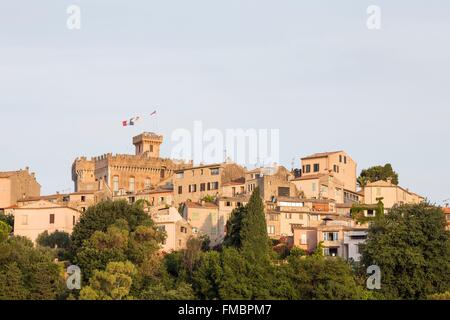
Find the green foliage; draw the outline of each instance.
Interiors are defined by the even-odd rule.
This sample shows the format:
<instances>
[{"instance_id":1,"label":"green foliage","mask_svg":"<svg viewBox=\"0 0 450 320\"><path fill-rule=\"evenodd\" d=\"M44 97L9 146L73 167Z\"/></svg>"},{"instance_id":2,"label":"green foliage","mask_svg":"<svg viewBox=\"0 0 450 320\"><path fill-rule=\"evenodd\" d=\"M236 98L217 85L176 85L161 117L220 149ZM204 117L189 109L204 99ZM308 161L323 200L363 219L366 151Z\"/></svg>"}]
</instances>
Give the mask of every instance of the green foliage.
<instances>
[{"instance_id":1,"label":"green foliage","mask_svg":"<svg viewBox=\"0 0 450 320\"><path fill-rule=\"evenodd\" d=\"M227 223L227 233L223 243L225 247L230 247L241 248L241 236L242 218L246 213L247 209L244 207L240 207L233 210L230 218Z\"/></svg>"},{"instance_id":2,"label":"green foliage","mask_svg":"<svg viewBox=\"0 0 450 320\"><path fill-rule=\"evenodd\" d=\"M343 260L339 258L330 259L316 256L302 258L296 257L289 258L289 264L282 266L285 270L285 274L293 288L291 299L299 300L354 300L367 299L369 295L357 282L353 274L350 266Z\"/></svg>"},{"instance_id":3,"label":"green foliage","mask_svg":"<svg viewBox=\"0 0 450 320\"><path fill-rule=\"evenodd\" d=\"M63 274L60 265L53 262L54 257L52 252L48 250L40 248L34 248L32 243L28 239L20 237L13 237L0 243L0 300L48 300L61 298L65 291Z\"/></svg>"},{"instance_id":4,"label":"green foliage","mask_svg":"<svg viewBox=\"0 0 450 320\"><path fill-rule=\"evenodd\" d=\"M131 300L133 297L129 295L133 280L133 278L137 273L136 267L131 262L127 261L125 262L109 262L105 271L95 271L89 282L89 286L83 288L80 293L80 300Z\"/></svg>"},{"instance_id":5,"label":"green foliage","mask_svg":"<svg viewBox=\"0 0 450 320\"><path fill-rule=\"evenodd\" d=\"M11 227L12 231L14 228L14 215L7 215L2 211L0 209L0 222L3 222L7 224Z\"/></svg>"},{"instance_id":6,"label":"green foliage","mask_svg":"<svg viewBox=\"0 0 450 320\"><path fill-rule=\"evenodd\" d=\"M11 234L12 229L8 224L2 221L0 221L0 242L6 241L8 239L10 232Z\"/></svg>"},{"instance_id":7,"label":"green foliage","mask_svg":"<svg viewBox=\"0 0 450 320\"><path fill-rule=\"evenodd\" d=\"M307 256L308 252L300 248L296 247L295 247L291 249L289 253L289 256L294 257L300 257Z\"/></svg>"},{"instance_id":8,"label":"green foliage","mask_svg":"<svg viewBox=\"0 0 450 320\"><path fill-rule=\"evenodd\" d=\"M39 235L38 236L36 242L39 245L44 247L55 248L55 247L63 249L70 249L70 236L68 233L64 232L56 231L50 234L49 235L48 231L45 231Z\"/></svg>"},{"instance_id":9,"label":"green foliage","mask_svg":"<svg viewBox=\"0 0 450 320\"><path fill-rule=\"evenodd\" d=\"M450 301L450 291L447 291L447 292L439 294L435 294L428 297L428 300L445 301Z\"/></svg>"},{"instance_id":10,"label":"green foliage","mask_svg":"<svg viewBox=\"0 0 450 320\"><path fill-rule=\"evenodd\" d=\"M268 258L268 254L270 249L263 202L261 198L259 188L256 188L251 197L248 203L245 207L246 211L241 220L240 237L241 247L244 254L251 256L258 260Z\"/></svg>"},{"instance_id":11,"label":"green foliage","mask_svg":"<svg viewBox=\"0 0 450 320\"><path fill-rule=\"evenodd\" d=\"M75 226L71 237L72 243L72 254L75 255L78 250L82 247L85 240L89 240L94 233L98 231L102 232L106 232L109 226L110 226L120 219L126 220L130 231L134 231L139 225L145 225L152 226L153 223L149 216L143 211L142 207L138 205L132 206L125 201L105 201L89 208L81 217L79 222Z\"/></svg>"},{"instance_id":12,"label":"green foliage","mask_svg":"<svg viewBox=\"0 0 450 320\"><path fill-rule=\"evenodd\" d=\"M212 195L206 195L206 196L202 198L202 202L203 201L210 203L215 203L216 199L216 197Z\"/></svg>"},{"instance_id":13,"label":"green foliage","mask_svg":"<svg viewBox=\"0 0 450 320\"><path fill-rule=\"evenodd\" d=\"M397 206L381 219L376 219L371 223L366 244L361 245L362 263L364 269L371 265L378 265L382 272L382 285L380 293L385 299L425 299L431 295L450 291L450 233L445 230L446 222L441 208L424 203L422 204Z\"/></svg>"},{"instance_id":14,"label":"green foliage","mask_svg":"<svg viewBox=\"0 0 450 320\"><path fill-rule=\"evenodd\" d=\"M358 183L360 187L364 187L368 182L374 182L379 180L383 180L387 181L388 179L392 179L392 183L398 186L399 180L398 174L393 170L392 165L388 163L383 166L374 166L370 168L362 170L360 175L358 179Z\"/></svg>"}]
</instances>

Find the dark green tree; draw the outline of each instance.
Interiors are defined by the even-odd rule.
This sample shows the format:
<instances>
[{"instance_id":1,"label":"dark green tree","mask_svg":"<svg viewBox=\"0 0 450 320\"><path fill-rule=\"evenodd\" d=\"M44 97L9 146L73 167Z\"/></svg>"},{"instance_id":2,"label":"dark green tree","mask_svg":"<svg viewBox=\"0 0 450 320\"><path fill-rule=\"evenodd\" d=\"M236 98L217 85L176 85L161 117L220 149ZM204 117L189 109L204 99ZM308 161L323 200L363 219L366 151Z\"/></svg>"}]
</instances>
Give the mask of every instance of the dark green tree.
<instances>
[{"instance_id":1,"label":"dark green tree","mask_svg":"<svg viewBox=\"0 0 450 320\"><path fill-rule=\"evenodd\" d=\"M0 221L4 222L9 225L12 229L13 231L14 225L14 215L6 214L2 211L0 209Z\"/></svg>"},{"instance_id":2,"label":"dark green tree","mask_svg":"<svg viewBox=\"0 0 450 320\"><path fill-rule=\"evenodd\" d=\"M36 242L37 244L42 246L45 247L53 248L70 249L70 236L67 232L56 231L50 234L49 235L48 231L44 231L44 232L38 235Z\"/></svg>"},{"instance_id":3,"label":"dark green tree","mask_svg":"<svg viewBox=\"0 0 450 320\"><path fill-rule=\"evenodd\" d=\"M81 217L79 222L75 226L71 237L72 245L72 254L75 255L78 250L82 247L85 240L89 240L92 235L97 231L106 232L109 226L110 226L120 219L124 219L127 223L130 231L132 232L140 225L153 225L153 222L148 215L148 214L143 211L142 204L130 205L125 201L105 201L89 208Z\"/></svg>"},{"instance_id":4,"label":"dark green tree","mask_svg":"<svg viewBox=\"0 0 450 320\"><path fill-rule=\"evenodd\" d=\"M19 237L13 237L0 243L0 299L15 299L44 300L61 299L65 291L62 265L58 264L53 261L55 257L51 250L39 248L34 248L32 242L25 238Z\"/></svg>"},{"instance_id":5,"label":"dark green tree","mask_svg":"<svg viewBox=\"0 0 450 320\"><path fill-rule=\"evenodd\" d=\"M355 300L366 299L371 295L358 284L349 264L340 258L335 258L331 259L318 256L313 256L302 258L291 256L287 265L282 266L285 271L285 276L289 277L289 282L292 287L292 294L291 299L299 300Z\"/></svg>"},{"instance_id":6,"label":"dark green tree","mask_svg":"<svg viewBox=\"0 0 450 320\"><path fill-rule=\"evenodd\" d=\"M2 221L0 221L0 242L6 241L7 240L12 229L8 224Z\"/></svg>"},{"instance_id":7,"label":"dark green tree","mask_svg":"<svg viewBox=\"0 0 450 320\"><path fill-rule=\"evenodd\" d=\"M360 187L364 187L368 182L374 182L380 180L386 180L391 179L393 184L398 185L399 181L398 174L393 170L392 165L388 163L383 166L379 165L380 166L374 166L367 169L362 170L360 175L358 178L358 183Z\"/></svg>"},{"instance_id":8,"label":"dark green tree","mask_svg":"<svg viewBox=\"0 0 450 320\"><path fill-rule=\"evenodd\" d=\"M379 219L375 219L370 225L367 242L361 246L363 270L372 265L377 265L381 268L382 276L382 283L380 293L381 297L389 299L424 299L431 295L450 291L450 232L445 230L446 222L441 208L423 202L423 204L405 205L395 207Z\"/></svg>"}]
</instances>

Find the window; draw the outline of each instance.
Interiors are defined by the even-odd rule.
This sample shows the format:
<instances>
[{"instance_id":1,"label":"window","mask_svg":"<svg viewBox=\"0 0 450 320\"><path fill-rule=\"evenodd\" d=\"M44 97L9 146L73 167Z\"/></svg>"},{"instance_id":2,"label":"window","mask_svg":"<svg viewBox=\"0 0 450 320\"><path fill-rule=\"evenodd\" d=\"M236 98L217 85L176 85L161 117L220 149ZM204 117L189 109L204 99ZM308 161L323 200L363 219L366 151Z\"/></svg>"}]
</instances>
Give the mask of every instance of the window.
<instances>
[{"instance_id":1,"label":"window","mask_svg":"<svg viewBox=\"0 0 450 320\"><path fill-rule=\"evenodd\" d=\"M118 192L119 190L119 176L114 176L113 179L113 190L114 192Z\"/></svg>"},{"instance_id":2,"label":"window","mask_svg":"<svg viewBox=\"0 0 450 320\"><path fill-rule=\"evenodd\" d=\"M212 190L218 190L219 188L219 183L218 182L215 182L211 183L211 186Z\"/></svg>"},{"instance_id":3,"label":"window","mask_svg":"<svg viewBox=\"0 0 450 320\"><path fill-rule=\"evenodd\" d=\"M54 214L50 214L49 217L49 222L50 224L54 224L55 222L55 215Z\"/></svg>"},{"instance_id":4,"label":"window","mask_svg":"<svg viewBox=\"0 0 450 320\"><path fill-rule=\"evenodd\" d=\"M347 162L347 158L348 157L344 156L344 161L345 165Z\"/></svg>"},{"instance_id":5,"label":"window","mask_svg":"<svg viewBox=\"0 0 450 320\"><path fill-rule=\"evenodd\" d=\"M28 215L23 215L22 218L22 223L20 224L24 225L28 225Z\"/></svg>"},{"instance_id":6,"label":"window","mask_svg":"<svg viewBox=\"0 0 450 320\"><path fill-rule=\"evenodd\" d=\"M81 196L81 202L86 202L86 196Z\"/></svg>"},{"instance_id":7,"label":"window","mask_svg":"<svg viewBox=\"0 0 450 320\"><path fill-rule=\"evenodd\" d=\"M189 191L190 193L194 193L197 192L197 185L195 184L191 184L193 185L189 185Z\"/></svg>"},{"instance_id":8,"label":"window","mask_svg":"<svg viewBox=\"0 0 450 320\"><path fill-rule=\"evenodd\" d=\"M334 257L338 256L338 248L325 248L324 250L324 254L325 256Z\"/></svg>"},{"instance_id":9,"label":"window","mask_svg":"<svg viewBox=\"0 0 450 320\"><path fill-rule=\"evenodd\" d=\"M184 178L184 172L179 172L176 174L176 178L178 179L180 179Z\"/></svg>"},{"instance_id":10,"label":"window","mask_svg":"<svg viewBox=\"0 0 450 320\"><path fill-rule=\"evenodd\" d=\"M81 212L84 212L82 213L86 212L86 208L85 207L81 207Z\"/></svg>"},{"instance_id":11,"label":"window","mask_svg":"<svg viewBox=\"0 0 450 320\"><path fill-rule=\"evenodd\" d=\"M145 180L144 187L147 191L148 190L151 188L151 180L150 178L146 178Z\"/></svg>"},{"instance_id":12,"label":"window","mask_svg":"<svg viewBox=\"0 0 450 320\"><path fill-rule=\"evenodd\" d=\"M334 165L333 167L333 171L337 173L339 173L339 166L338 165Z\"/></svg>"},{"instance_id":13,"label":"window","mask_svg":"<svg viewBox=\"0 0 450 320\"><path fill-rule=\"evenodd\" d=\"M207 189L208 191L211 190L211 183L207 183Z\"/></svg>"},{"instance_id":14,"label":"window","mask_svg":"<svg viewBox=\"0 0 450 320\"><path fill-rule=\"evenodd\" d=\"M339 162L342 163L342 155L339 155Z\"/></svg>"},{"instance_id":15,"label":"window","mask_svg":"<svg viewBox=\"0 0 450 320\"><path fill-rule=\"evenodd\" d=\"M130 192L134 192L135 190L135 179L134 177L130 177L129 180L129 190Z\"/></svg>"},{"instance_id":16,"label":"window","mask_svg":"<svg viewBox=\"0 0 450 320\"><path fill-rule=\"evenodd\" d=\"M278 221L278 215L276 214L270 214L269 216L269 220L272 221Z\"/></svg>"},{"instance_id":17,"label":"window","mask_svg":"<svg viewBox=\"0 0 450 320\"><path fill-rule=\"evenodd\" d=\"M220 171L220 169L218 168L214 168L212 169L211 170L211 175L219 175Z\"/></svg>"},{"instance_id":18,"label":"window","mask_svg":"<svg viewBox=\"0 0 450 320\"><path fill-rule=\"evenodd\" d=\"M374 210L371 209L367 211L367 216L374 216Z\"/></svg>"},{"instance_id":19,"label":"window","mask_svg":"<svg viewBox=\"0 0 450 320\"><path fill-rule=\"evenodd\" d=\"M150 152L152 153L154 150L154 146L152 145L150 145Z\"/></svg>"},{"instance_id":20,"label":"window","mask_svg":"<svg viewBox=\"0 0 450 320\"><path fill-rule=\"evenodd\" d=\"M306 167L305 170L306 168L305 173L310 173L311 171L311 165L307 164L309 165L306 165Z\"/></svg>"},{"instance_id":21,"label":"window","mask_svg":"<svg viewBox=\"0 0 450 320\"><path fill-rule=\"evenodd\" d=\"M204 175L204 170L202 168L200 171L201 176L202 175Z\"/></svg>"},{"instance_id":22,"label":"window","mask_svg":"<svg viewBox=\"0 0 450 320\"><path fill-rule=\"evenodd\" d=\"M206 191L206 184L205 183L201 183L200 186L200 191L202 192Z\"/></svg>"},{"instance_id":23,"label":"window","mask_svg":"<svg viewBox=\"0 0 450 320\"><path fill-rule=\"evenodd\" d=\"M337 232L324 232L323 235L323 240L326 241L339 241L339 233Z\"/></svg>"},{"instance_id":24,"label":"window","mask_svg":"<svg viewBox=\"0 0 450 320\"><path fill-rule=\"evenodd\" d=\"M187 233L187 228L182 226L180 229L181 233Z\"/></svg>"},{"instance_id":25,"label":"window","mask_svg":"<svg viewBox=\"0 0 450 320\"><path fill-rule=\"evenodd\" d=\"M288 187L279 187L278 190L278 196L289 197L290 197L290 188Z\"/></svg>"},{"instance_id":26,"label":"window","mask_svg":"<svg viewBox=\"0 0 450 320\"><path fill-rule=\"evenodd\" d=\"M305 166L303 164L302 169L302 171L305 172Z\"/></svg>"},{"instance_id":27,"label":"window","mask_svg":"<svg viewBox=\"0 0 450 320\"><path fill-rule=\"evenodd\" d=\"M292 219L292 214L290 213L285 213L285 218L289 220Z\"/></svg>"},{"instance_id":28,"label":"window","mask_svg":"<svg viewBox=\"0 0 450 320\"><path fill-rule=\"evenodd\" d=\"M178 194L182 194L183 192L183 187L182 186L178 186Z\"/></svg>"},{"instance_id":29,"label":"window","mask_svg":"<svg viewBox=\"0 0 450 320\"><path fill-rule=\"evenodd\" d=\"M320 167L319 164L314 164L314 172L319 172Z\"/></svg>"},{"instance_id":30,"label":"window","mask_svg":"<svg viewBox=\"0 0 450 320\"><path fill-rule=\"evenodd\" d=\"M242 203L241 202L237 202L236 206L239 208L242 207Z\"/></svg>"},{"instance_id":31,"label":"window","mask_svg":"<svg viewBox=\"0 0 450 320\"><path fill-rule=\"evenodd\" d=\"M231 202L229 201L226 202L226 207L231 207Z\"/></svg>"},{"instance_id":32,"label":"window","mask_svg":"<svg viewBox=\"0 0 450 320\"><path fill-rule=\"evenodd\" d=\"M303 245L307 245L307 236L306 234L302 234L301 237L300 244Z\"/></svg>"},{"instance_id":33,"label":"window","mask_svg":"<svg viewBox=\"0 0 450 320\"><path fill-rule=\"evenodd\" d=\"M275 233L275 226L271 225L269 226L267 226L268 234L270 235L274 235Z\"/></svg>"},{"instance_id":34,"label":"window","mask_svg":"<svg viewBox=\"0 0 450 320\"><path fill-rule=\"evenodd\" d=\"M162 225L158 226L159 231L161 232L165 232L166 230L166 226L165 225Z\"/></svg>"}]
</instances>

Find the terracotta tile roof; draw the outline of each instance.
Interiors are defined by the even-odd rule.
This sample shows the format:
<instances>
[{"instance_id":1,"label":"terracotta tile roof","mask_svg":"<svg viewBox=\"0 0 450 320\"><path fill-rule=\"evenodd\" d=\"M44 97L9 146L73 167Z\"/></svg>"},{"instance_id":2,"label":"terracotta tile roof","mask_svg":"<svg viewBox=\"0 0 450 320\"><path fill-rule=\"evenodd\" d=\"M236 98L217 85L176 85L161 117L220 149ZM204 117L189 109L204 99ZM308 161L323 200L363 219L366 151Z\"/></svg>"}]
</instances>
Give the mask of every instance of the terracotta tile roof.
<instances>
[{"instance_id":1,"label":"terracotta tile roof","mask_svg":"<svg viewBox=\"0 0 450 320\"><path fill-rule=\"evenodd\" d=\"M322 177L327 176L327 174L319 173L320 174L316 174L306 175L299 178L293 179L293 181L300 181L307 180L318 179Z\"/></svg>"},{"instance_id":2,"label":"terracotta tile roof","mask_svg":"<svg viewBox=\"0 0 450 320\"><path fill-rule=\"evenodd\" d=\"M12 176L18 172L19 171L11 171L9 172L0 172L0 178L8 178Z\"/></svg>"},{"instance_id":3,"label":"terracotta tile roof","mask_svg":"<svg viewBox=\"0 0 450 320\"><path fill-rule=\"evenodd\" d=\"M302 160L312 159L319 158L327 157L327 156L338 153L343 152L344 151L333 151L335 152L330 152L316 153L302 158Z\"/></svg>"},{"instance_id":4,"label":"terracotta tile roof","mask_svg":"<svg viewBox=\"0 0 450 320\"><path fill-rule=\"evenodd\" d=\"M228 182L223 184L222 186L227 186L240 185L245 184L245 178L243 177L238 179L237 179L233 181Z\"/></svg>"},{"instance_id":5,"label":"terracotta tile roof","mask_svg":"<svg viewBox=\"0 0 450 320\"><path fill-rule=\"evenodd\" d=\"M185 203L185 204L187 208L191 208L208 209L218 209L218 205L214 204L216 203L205 202L203 206L201 203L195 202L191 202L189 201Z\"/></svg>"},{"instance_id":6,"label":"terracotta tile roof","mask_svg":"<svg viewBox=\"0 0 450 320\"><path fill-rule=\"evenodd\" d=\"M336 208L352 208L353 204L345 203L341 204L336 204Z\"/></svg>"},{"instance_id":7,"label":"terracotta tile roof","mask_svg":"<svg viewBox=\"0 0 450 320\"><path fill-rule=\"evenodd\" d=\"M450 214L450 207L444 207L443 210L445 214Z\"/></svg>"}]
</instances>

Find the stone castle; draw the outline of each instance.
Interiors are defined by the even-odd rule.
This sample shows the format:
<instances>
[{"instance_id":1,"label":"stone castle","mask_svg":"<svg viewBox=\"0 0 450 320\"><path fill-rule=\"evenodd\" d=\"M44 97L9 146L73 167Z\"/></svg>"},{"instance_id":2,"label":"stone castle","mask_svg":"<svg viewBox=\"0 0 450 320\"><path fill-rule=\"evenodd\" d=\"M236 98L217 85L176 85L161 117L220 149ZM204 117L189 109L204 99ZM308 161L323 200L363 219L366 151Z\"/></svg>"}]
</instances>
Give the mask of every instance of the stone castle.
<instances>
[{"instance_id":1,"label":"stone castle","mask_svg":"<svg viewBox=\"0 0 450 320\"><path fill-rule=\"evenodd\" d=\"M135 155L130 155L120 154L114 155L110 153L89 159L85 157L80 157L75 160L72 166L72 179L74 182L75 192L96 191L107 189L115 195L121 195L154 189L165 184L170 182L171 178L176 170L192 167L192 163L187 163L169 159L160 158L160 147L163 142L163 136L150 132L145 132L133 138L133 144L135 147Z\"/></svg>"}]
</instances>

